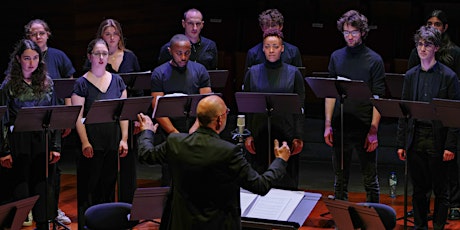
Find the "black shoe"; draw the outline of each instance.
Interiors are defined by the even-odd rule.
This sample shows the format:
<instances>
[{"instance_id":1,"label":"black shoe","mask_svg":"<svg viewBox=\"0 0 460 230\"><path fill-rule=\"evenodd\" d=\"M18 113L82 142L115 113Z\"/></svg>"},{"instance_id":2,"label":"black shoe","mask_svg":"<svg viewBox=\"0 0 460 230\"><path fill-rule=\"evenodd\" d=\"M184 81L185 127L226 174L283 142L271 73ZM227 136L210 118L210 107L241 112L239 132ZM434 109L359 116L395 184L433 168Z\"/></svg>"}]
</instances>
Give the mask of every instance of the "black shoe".
<instances>
[{"instance_id":1,"label":"black shoe","mask_svg":"<svg viewBox=\"0 0 460 230\"><path fill-rule=\"evenodd\" d=\"M460 209L458 208L451 208L448 217L449 220L459 220L460 218Z\"/></svg>"}]
</instances>

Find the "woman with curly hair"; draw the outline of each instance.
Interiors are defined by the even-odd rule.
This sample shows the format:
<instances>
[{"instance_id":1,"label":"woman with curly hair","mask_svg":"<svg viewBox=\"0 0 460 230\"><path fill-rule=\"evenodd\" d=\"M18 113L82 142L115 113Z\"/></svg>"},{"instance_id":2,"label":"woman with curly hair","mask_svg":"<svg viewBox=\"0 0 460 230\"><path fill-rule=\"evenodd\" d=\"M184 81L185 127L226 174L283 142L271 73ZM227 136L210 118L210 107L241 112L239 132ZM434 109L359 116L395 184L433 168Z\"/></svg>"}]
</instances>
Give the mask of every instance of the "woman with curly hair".
<instances>
[{"instance_id":1,"label":"woman with curly hair","mask_svg":"<svg viewBox=\"0 0 460 230\"><path fill-rule=\"evenodd\" d=\"M61 139L60 130L50 130L49 147L49 153L45 153L46 149L46 139L42 131L12 132L19 109L24 107L47 106L58 105L54 92L52 79L47 74L46 65L43 60L43 55L39 46L31 40L23 39L18 42L11 56L7 75L1 86L2 96L2 105L7 105L7 111L3 121L3 148L0 156L1 174L7 186L2 185L3 202L14 201L36 195L40 195L38 200L32 210L37 230L49 229L49 220L56 216L56 210L52 208L55 201L50 193L54 191L51 185L54 178L50 177L50 183L46 184L46 165L43 160L49 157L49 175L53 176L56 162L60 159ZM52 207L47 212L46 207ZM45 198L48 198L48 205Z\"/></svg>"}]
</instances>

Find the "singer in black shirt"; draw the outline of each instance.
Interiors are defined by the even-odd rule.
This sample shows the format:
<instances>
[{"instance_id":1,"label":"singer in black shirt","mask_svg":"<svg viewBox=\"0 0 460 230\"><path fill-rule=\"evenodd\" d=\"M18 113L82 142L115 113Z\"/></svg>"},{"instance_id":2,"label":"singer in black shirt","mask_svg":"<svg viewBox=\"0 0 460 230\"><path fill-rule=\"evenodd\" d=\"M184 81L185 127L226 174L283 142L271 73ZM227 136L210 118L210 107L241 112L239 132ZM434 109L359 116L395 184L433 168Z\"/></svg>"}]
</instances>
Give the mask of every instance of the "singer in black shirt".
<instances>
[{"instance_id":1,"label":"singer in black shirt","mask_svg":"<svg viewBox=\"0 0 460 230\"><path fill-rule=\"evenodd\" d=\"M271 128L271 143L275 139L284 140L291 144L292 155L288 163L287 174L279 181L275 182L275 186L282 188L295 189L298 187L299 167L299 154L303 147L303 114L284 114L275 114L271 115L271 127L268 127L268 119L267 114L256 114L248 115L248 129L253 135L245 139L245 146L249 153L248 157L251 164L259 173L264 172L268 166L268 146L268 128ZM267 60L263 63L252 66L247 72L245 78L243 88L245 92L284 93L294 93L298 94L299 104L303 107L305 96L304 80L300 72L297 67L282 62L280 57L284 49L282 32L278 29L269 29L264 32L263 49ZM271 159L275 159L272 153Z\"/></svg>"}]
</instances>

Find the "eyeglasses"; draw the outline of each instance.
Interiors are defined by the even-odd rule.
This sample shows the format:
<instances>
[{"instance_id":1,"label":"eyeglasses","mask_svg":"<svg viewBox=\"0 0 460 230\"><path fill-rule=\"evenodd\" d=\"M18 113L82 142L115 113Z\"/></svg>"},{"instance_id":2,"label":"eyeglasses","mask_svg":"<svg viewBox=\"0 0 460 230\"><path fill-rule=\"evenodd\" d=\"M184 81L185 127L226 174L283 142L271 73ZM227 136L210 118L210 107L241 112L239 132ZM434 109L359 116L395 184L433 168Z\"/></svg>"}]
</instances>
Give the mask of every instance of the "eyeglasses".
<instances>
[{"instance_id":1,"label":"eyeglasses","mask_svg":"<svg viewBox=\"0 0 460 230\"><path fill-rule=\"evenodd\" d=\"M220 115L216 116L219 117L220 117L226 114L229 114L230 110L229 108L226 108L226 111Z\"/></svg>"},{"instance_id":2,"label":"eyeglasses","mask_svg":"<svg viewBox=\"0 0 460 230\"><path fill-rule=\"evenodd\" d=\"M360 33L360 31L356 30L352 30L354 31L343 31L343 35L347 37L347 36L351 35L350 34L354 37L358 36Z\"/></svg>"},{"instance_id":3,"label":"eyeglasses","mask_svg":"<svg viewBox=\"0 0 460 230\"><path fill-rule=\"evenodd\" d=\"M93 56L97 57L101 57L102 55L103 58L108 56L109 55L108 52L95 52L97 53L92 53Z\"/></svg>"},{"instance_id":4,"label":"eyeglasses","mask_svg":"<svg viewBox=\"0 0 460 230\"><path fill-rule=\"evenodd\" d=\"M434 47L434 44L430 42L424 42L426 43L421 42L417 42L416 44L417 48L425 47L425 49L430 49Z\"/></svg>"},{"instance_id":5,"label":"eyeglasses","mask_svg":"<svg viewBox=\"0 0 460 230\"><path fill-rule=\"evenodd\" d=\"M43 37L46 33L46 31L38 31L40 32L30 33L29 36L32 37L37 37L38 36Z\"/></svg>"}]
</instances>

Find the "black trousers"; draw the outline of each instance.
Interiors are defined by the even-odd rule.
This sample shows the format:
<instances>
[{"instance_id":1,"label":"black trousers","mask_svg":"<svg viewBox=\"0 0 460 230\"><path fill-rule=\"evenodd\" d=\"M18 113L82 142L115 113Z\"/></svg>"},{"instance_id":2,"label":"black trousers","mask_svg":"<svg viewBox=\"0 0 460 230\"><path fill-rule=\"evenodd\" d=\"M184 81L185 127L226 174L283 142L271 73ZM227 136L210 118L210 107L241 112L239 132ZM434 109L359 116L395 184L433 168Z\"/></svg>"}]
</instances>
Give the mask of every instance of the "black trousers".
<instances>
[{"instance_id":1,"label":"black trousers","mask_svg":"<svg viewBox=\"0 0 460 230\"><path fill-rule=\"evenodd\" d=\"M367 136L368 130L361 130L349 131L344 134L343 157L342 156L341 135L339 130L334 130L334 151L332 157L335 178L334 189L336 199L348 200L348 185L350 174L350 169L352 166L352 155L357 153L359 160L360 168L362 175L363 185L366 192L366 201L368 202L379 203L380 189L377 172L377 151L367 152L364 148L364 143ZM343 163L343 169L341 168Z\"/></svg>"},{"instance_id":2,"label":"black trousers","mask_svg":"<svg viewBox=\"0 0 460 230\"><path fill-rule=\"evenodd\" d=\"M87 158L80 152L77 158L77 193L78 215L78 224L79 230L83 230L85 223L84 212L91 206L102 203L106 203L114 201L117 176L118 150L109 150L105 151L99 150L94 150L94 154L93 158Z\"/></svg>"},{"instance_id":3,"label":"black trousers","mask_svg":"<svg viewBox=\"0 0 460 230\"><path fill-rule=\"evenodd\" d=\"M431 129L423 129L417 128L414 137L414 146L407 152L408 170L411 176L411 180L413 188L412 202L414 213L414 225L415 229L427 229L427 214L429 210L429 199L427 199L427 194L432 190L435 196L433 219L433 223L434 229L443 229L447 216L449 204L447 178L448 163L443 161L443 150L442 152L435 150L433 140Z\"/></svg>"}]
</instances>

